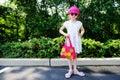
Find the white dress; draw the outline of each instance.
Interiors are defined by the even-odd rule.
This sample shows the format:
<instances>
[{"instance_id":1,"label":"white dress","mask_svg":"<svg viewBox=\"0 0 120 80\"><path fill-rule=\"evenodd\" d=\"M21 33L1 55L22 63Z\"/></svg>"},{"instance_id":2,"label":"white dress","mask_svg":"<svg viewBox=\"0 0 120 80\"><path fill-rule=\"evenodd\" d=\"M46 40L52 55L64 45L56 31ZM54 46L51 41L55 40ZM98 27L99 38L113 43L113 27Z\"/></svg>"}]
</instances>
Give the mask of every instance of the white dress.
<instances>
[{"instance_id":1,"label":"white dress","mask_svg":"<svg viewBox=\"0 0 120 80\"><path fill-rule=\"evenodd\" d=\"M65 26L67 30L67 33L70 34L70 38L72 43L72 45L75 49L76 53L80 54L78 53L82 52L82 45L81 38L79 34L80 27L82 26L82 22L80 21L74 21L76 22L69 21L65 21L63 24L63 26Z\"/></svg>"}]
</instances>

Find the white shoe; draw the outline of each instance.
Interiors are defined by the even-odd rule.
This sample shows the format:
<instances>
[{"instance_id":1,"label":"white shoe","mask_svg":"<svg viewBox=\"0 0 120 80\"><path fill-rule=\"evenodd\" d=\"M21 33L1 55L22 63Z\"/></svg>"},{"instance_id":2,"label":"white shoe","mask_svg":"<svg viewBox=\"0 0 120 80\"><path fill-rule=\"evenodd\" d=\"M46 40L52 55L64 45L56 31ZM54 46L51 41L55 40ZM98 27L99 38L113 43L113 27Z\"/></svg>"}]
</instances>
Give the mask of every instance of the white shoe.
<instances>
[{"instance_id":1,"label":"white shoe","mask_svg":"<svg viewBox=\"0 0 120 80\"><path fill-rule=\"evenodd\" d=\"M79 70L74 70L74 74L81 76L85 76L86 75L82 72L77 71Z\"/></svg>"},{"instance_id":2,"label":"white shoe","mask_svg":"<svg viewBox=\"0 0 120 80\"><path fill-rule=\"evenodd\" d=\"M69 70L68 73L65 74L65 78L70 78L72 76L73 72L72 70Z\"/></svg>"}]
</instances>

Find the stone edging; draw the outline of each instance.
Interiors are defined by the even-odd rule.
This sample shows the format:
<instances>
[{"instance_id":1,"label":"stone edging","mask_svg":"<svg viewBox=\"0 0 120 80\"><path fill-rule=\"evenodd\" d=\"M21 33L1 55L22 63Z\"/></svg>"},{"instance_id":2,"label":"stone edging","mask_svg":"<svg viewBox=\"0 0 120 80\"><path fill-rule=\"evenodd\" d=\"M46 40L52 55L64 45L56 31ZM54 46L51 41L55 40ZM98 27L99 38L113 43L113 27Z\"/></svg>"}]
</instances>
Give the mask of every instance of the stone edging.
<instances>
[{"instance_id":1,"label":"stone edging","mask_svg":"<svg viewBox=\"0 0 120 80\"><path fill-rule=\"evenodd\" d=\"M40 59L42 58L38 59L40 58L0 58L0 66L67 66L68 65L67 60L67 59L58 58L54 58L50 59L46 58ZM78 58L77 60L77 64L82 66L87 65L85 66L89 65L87 66L91 65L95 66L96 65L106 66L113 65L120 65L120 58Z\"/></svg>"}]
</instances>

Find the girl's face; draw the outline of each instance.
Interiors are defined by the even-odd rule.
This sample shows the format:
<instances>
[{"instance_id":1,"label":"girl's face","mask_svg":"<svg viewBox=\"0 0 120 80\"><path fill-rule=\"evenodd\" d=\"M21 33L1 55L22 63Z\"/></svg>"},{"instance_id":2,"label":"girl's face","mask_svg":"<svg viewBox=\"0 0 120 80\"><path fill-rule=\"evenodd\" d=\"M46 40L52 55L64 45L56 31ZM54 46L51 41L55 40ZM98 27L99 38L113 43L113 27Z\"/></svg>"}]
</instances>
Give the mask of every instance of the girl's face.
<instances>
[{"instance_id":1,"label":"girl's face","mask_svg":"<svg viewBox=\"0 0 120 80\"><path fill-rule=\"evenodd\" d=\"M79 15L75 13L71 13L70 15L69 13L70 20L76 20L78 16Z\"/></svg>"}]
</instances>

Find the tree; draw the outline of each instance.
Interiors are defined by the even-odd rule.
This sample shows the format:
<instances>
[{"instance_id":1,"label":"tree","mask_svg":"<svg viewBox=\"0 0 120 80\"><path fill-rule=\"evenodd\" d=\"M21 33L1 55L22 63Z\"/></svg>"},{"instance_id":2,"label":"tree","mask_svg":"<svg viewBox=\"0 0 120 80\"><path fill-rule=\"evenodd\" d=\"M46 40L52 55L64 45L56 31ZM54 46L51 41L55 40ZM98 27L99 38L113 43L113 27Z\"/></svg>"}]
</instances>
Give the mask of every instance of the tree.
<instances>
[{"instance_id":1,"label":"tree","mask_svg":"<svg viewBox=\"0 0 120 80\"><path fill-rule=\"evenodd\" d=\"M81 14L80 19L83 21L86 31L85 37L87 38L91 38L97 40L102 41L102 42L107 40L110 39L115 39L119 37L120 37L120 25L118 21L120 21L120 15L119 11L120 13L119 5L120 7L119 2L120 1L116 1L116 3L118 3L117 7L116 5L115 7L115 3L114 1L110 0L105 1L103 0L100 1L96 0L91 0L92 1L87 4L87 5L83 3L81 4L84 4L80 6L82 7L81 10ZM84 6L85 5L87 6Z\"/></svg>"},{"instance_id":2,"label":"tree","mask_svg":"<svg viewBox=\"0 0 120 80\"><path fill-rule=\"evenodd\" d=\"M13 40L11 39L11 36L14 36L14 30L13 29L15 29L15 27L13 25L11 25L12 22L9 21L9 19L12 17L10 15L11 15L12 8L9 8L9 7L0 6L0 25L1 27L0 27L0 37L1 37L1 39L0 42L4 42L8 40ZM11 31L12 30L12 31Z\"/></svg>"},{"instance_id":3,"label":"tree","mask_svg":"<svg viewBox=\"0 0 120 80\"><path fill-rule=\"evenodd\" d=\"M1 30L0 35L3 39L2 42L15 40L18 41L19 39L23 40L27 40L34 37L38 38L41 36L49 37L54 38L60 36L59 31L58 31L60 27L65 20L67 20L67 16L66 12L70 6L76 5L80 10L80 15L78 19L82 21L86 31L84 37L86 38L90 38L104 42L105 41L109 39L116 39L120 37L120 22L119 24L120 18L120 1L118 0L75 0L9 0L16 5L16 8L4 7L5 6L0 7L1 12L0 21L1 19L0 25L2 26L0 29Z\"/></svg>"}]
</instances>

